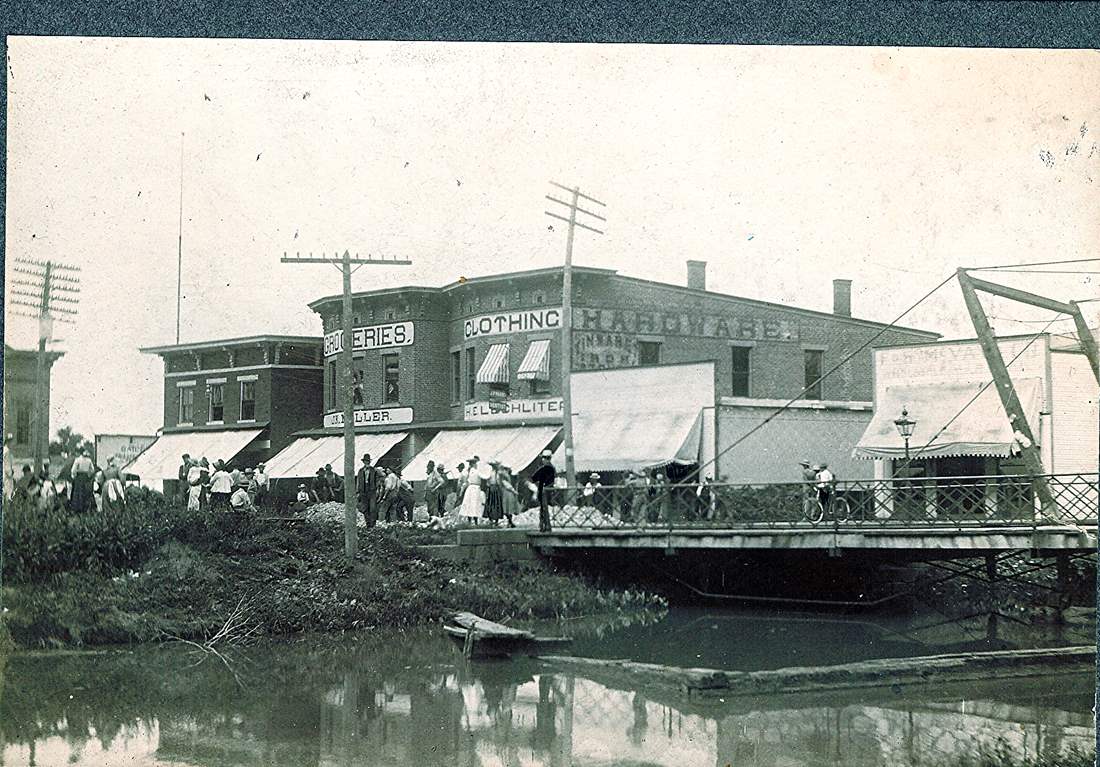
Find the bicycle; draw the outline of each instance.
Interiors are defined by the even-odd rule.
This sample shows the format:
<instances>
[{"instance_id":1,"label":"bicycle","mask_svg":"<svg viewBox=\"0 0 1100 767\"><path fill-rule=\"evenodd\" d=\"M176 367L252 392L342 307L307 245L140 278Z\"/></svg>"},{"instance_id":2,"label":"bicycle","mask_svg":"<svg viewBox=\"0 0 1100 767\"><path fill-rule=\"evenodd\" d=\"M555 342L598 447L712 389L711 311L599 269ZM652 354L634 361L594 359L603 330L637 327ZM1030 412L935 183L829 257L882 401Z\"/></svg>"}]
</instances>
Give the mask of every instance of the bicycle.
<instances>
[{"instance_id":1,"label":"bicycle","mask_svg":"<svg viewBox=\"0 0 1100 767\"><path fill-rule=\"evenodd\" d=\"M851 509L847 500L834 491L829 496L827 501L823 503L820 498L820 493L808 507L806 511L806 520L815 526L823 521L827 513L831 513L831 518L837 522L847 522L851 516Z\"/></svg>"}]
</instances>

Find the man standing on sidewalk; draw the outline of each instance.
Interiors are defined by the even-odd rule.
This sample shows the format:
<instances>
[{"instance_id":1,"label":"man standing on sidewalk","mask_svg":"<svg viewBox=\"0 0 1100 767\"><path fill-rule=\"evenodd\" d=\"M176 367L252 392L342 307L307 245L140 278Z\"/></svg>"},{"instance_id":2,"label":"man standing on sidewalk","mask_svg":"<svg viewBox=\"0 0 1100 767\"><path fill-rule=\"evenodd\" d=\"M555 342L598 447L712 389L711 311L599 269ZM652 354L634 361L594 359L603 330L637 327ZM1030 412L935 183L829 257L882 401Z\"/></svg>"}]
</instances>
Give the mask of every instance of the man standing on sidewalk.
<instances>
[{"instance_id":1,"label":"man standing on sidewalk","mask_svg":"<svg viewBox=\"0 0 1100 767\"><path fill-rule=\"evenodd\" d=\"M551 525L548 507L547 488L553 485L556 479L556 471L551 462L552 453L549 449L542 451L542 464L531 474L531 480L536 486L540 511L539 520L539 532L551 532Z\"/></svg>"},{"instance_id":2,"label":"man standing on sidewalk","mask_svg":"<svg viewBox=\"0 0 1100 767\"><path fill-rule=\"evenodd\" d=\"M367 528L373 528L377 521L377 500L378 482L377 473L371 464L371 458L370 454L364 454L361 459L362 465L356 477L356 489L358 509L363 515Z\"/></svg>"}]
</instances>

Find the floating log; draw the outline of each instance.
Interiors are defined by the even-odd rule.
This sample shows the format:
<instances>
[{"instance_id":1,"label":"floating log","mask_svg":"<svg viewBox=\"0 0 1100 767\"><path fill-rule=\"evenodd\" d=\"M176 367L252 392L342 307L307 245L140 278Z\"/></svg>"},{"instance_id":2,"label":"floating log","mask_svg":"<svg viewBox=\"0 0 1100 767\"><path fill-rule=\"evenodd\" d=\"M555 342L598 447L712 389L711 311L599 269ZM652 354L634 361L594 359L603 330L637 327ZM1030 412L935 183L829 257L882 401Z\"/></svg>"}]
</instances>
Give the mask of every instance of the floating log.
<instances>
[{"instance_id":1,"label":"floating log","mask_svg":"<svg viewBox=\"0 0 1100 767\"><path fill-rule=\"evenodd\" d=\"M464 655L469 658L506 657L516 654L536 655L541 652L553 651L569 644L573 640L565 637L539 637L528 631L517 629L487 620L468 612L453 613L445 622L444 630L447 635L462 646Z\"/></svg>"},{"instance_id":2,"label":"floating log","mask_svg":"<svg viewBox=\"0 0 1100 767\"><path fill-rule=\"evenodd\" d=\"M601 676L628 682L632 685L649 685L674 690L687 697L722 697L814 692L860 688L886 687L897 688L909 685L987 679L993 676L1004 678L1043 675L1053 672L1076 672L1094 666L1097 649L1093 646L965 653L907 658L886 658L825 667L794 667L751 672L675 667L621 660L607 660L561 656L540 656L539 660L559 670L576 672L599 682Z\"/></svg>"}]
</instances>

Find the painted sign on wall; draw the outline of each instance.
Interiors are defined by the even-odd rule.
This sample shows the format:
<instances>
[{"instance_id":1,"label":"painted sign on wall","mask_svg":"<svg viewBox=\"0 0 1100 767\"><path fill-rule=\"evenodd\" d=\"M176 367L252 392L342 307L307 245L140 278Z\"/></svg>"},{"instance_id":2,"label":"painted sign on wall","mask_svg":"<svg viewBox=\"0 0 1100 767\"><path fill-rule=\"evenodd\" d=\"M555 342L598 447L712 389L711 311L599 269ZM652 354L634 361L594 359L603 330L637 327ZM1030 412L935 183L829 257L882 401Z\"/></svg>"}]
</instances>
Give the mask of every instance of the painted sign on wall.
<instances>
[{"instance_id":1,"label":"painted sign on wall","mask_svg":"<svg viewBox=\"0 0 1100 767\"><path fill-rule=\"evenodd\" d=\"M609 333L585 331L573 332L573 364L578 369L586 369L633 366L638 364L637 340L635 336L619 333Z\"/></svg>"},{"instance_id":2,"label":"painted sign on wall","mask_svg":"<svg viewBox=\"0 0 1100 767\"><path fill-rule=\"evenodd\" d=\"M480 402L470 403L464 406L464 419L477 421L500 420L520 420L529 418L552 417L561 417L563 412L562 398L549 398L547 399L511 399L500 403Z\"/></svg>"},{"instance_id":3,"label":"painted sign on wall","mask_svg":"<svg viewBox=\"0 0 1100 767\"><path fill-rule=\"evenodd\" d=\"M105 467L113 460L116 466L124 467L131 462L150 445L157 439L155 435L96 435L95 440L95 461L101 467Z\"/></svg>"},{"instance_id":4,"label":"painted sign on wall","mask_svg":"<svg viewBox=\"0 0 1100 767\"><path fill-rule=\"evenodd\" d=\"M482 315L465 320L463 326L464 339L469 339L511 333L531 332L561 328L562 313L560 308L541 309L517 311Z\"/></svg>"},{"instance_id":5,"label":"painted sign on wall","mask_svg":"<svg viewBox=\"0 0 1100 767\"><path fill-rule=\"evenodd\" d=\"M666 311L640 311L620 309L588 308L577 308L573 310L575 330L600 331L615 333L671 335L750 340L798 341L798 324L786 320L740 315L715 315L698 312Z\"/></svg>"},{"instance_id":6,"label":"painted sign on wall","mask_svg":"<svg viewBox=\"0 0 1100 767\"><path fill-rule=\"evenodd\" d=\"M360 426L399 424L407 424L413 422L413 408L409 407L394 408L354 410L354 426ZM344 423L344 417L341 411L324 415L323 424L325 428L341 428Z\"/></svg>"},{"instance_id":7,"label":"painted sign on wall","mask_svg":"<svg viewBox=\"0 0 1100 767\"><path fill-rule=\"evenodd\" d=\"M353 329L353 351L364 351L368 350L393 348L410 345L414 342L414 324L410 321L399 322L362 327ZM326 357L337 354L342 351L343 330L337 330L324 335L324 353Z\"/></svg>"}]
</instances>

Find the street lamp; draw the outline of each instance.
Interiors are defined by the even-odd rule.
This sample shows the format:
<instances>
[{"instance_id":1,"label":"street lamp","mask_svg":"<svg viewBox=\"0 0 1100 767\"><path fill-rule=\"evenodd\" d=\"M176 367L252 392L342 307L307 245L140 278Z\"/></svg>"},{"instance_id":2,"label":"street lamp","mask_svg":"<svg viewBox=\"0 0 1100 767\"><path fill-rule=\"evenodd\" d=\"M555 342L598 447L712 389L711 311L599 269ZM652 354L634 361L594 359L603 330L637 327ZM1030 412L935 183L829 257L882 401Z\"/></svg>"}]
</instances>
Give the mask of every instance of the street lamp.
<instances>
[{"instance_id":1,"label":"street lamp","mask_svg":"<svg viewBox=\"0 0 1100 767\"><path fill-rule=\"evenodd\" d=\"M894 424L900 436L904 439L905 449L905 459L908 464L910 459L909 448L909 440L913 433L916 423L915 421L909 418L907 408L903 407L901 417L894 420Z\"/></svg>"}]
</instances>

